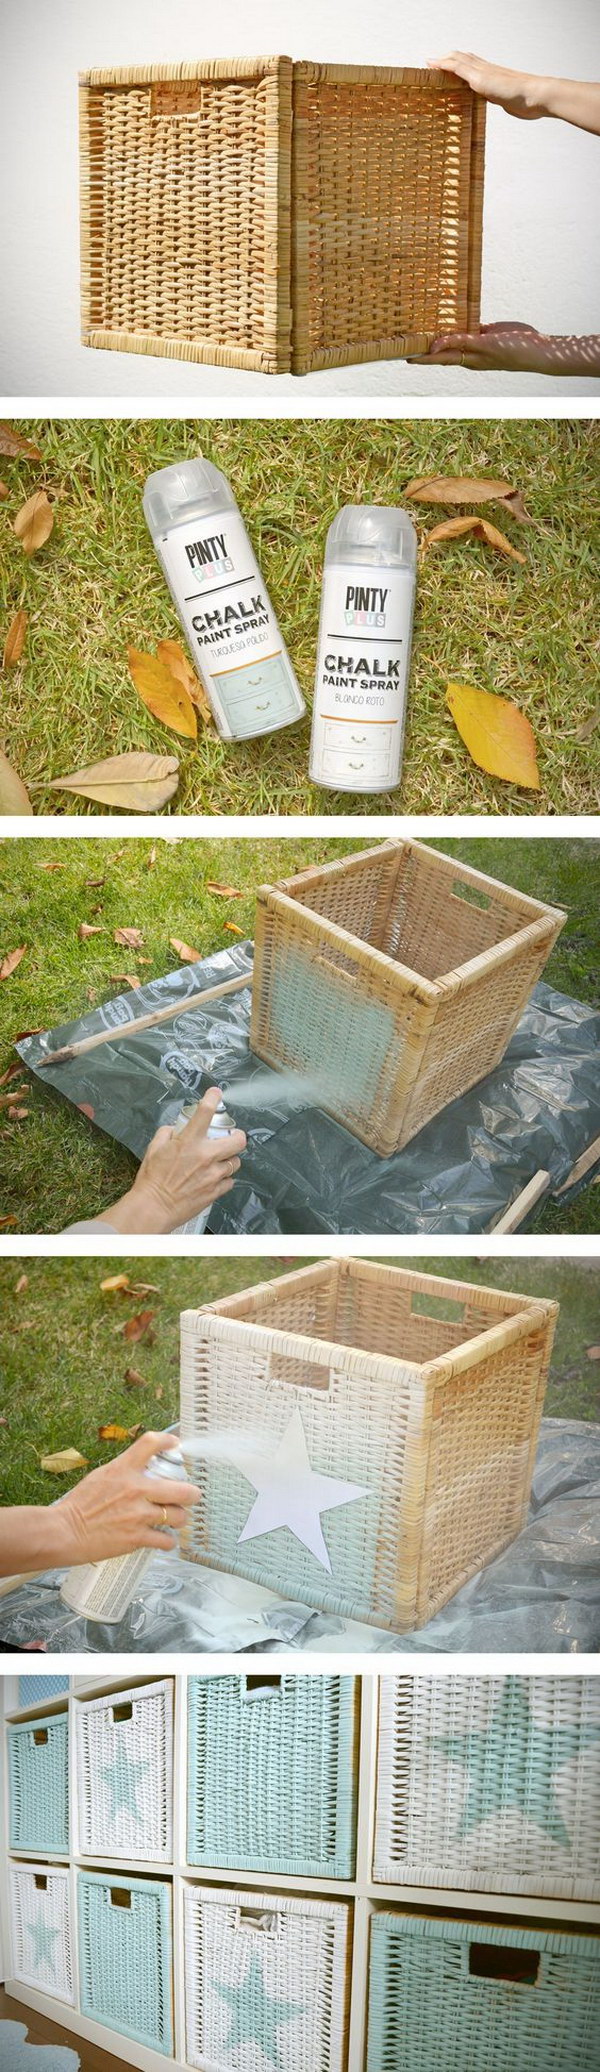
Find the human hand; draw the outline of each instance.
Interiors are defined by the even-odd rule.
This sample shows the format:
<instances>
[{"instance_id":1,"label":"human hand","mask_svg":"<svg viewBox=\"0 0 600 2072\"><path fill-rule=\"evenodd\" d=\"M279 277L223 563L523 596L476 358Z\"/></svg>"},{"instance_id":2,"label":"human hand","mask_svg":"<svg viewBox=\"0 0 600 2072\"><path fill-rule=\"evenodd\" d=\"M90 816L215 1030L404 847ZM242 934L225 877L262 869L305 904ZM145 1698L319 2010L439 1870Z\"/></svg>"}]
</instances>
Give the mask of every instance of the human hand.
<instances>
[{"instance_id":1,"label":"human hand","mask_svg":"<svg viewBox=\"0 0 600 2072\"><path fill-rule=\"evenodd\" d=\"M101 1561L145 1547L172 1549L172 1535L184 1526L189 1508L200 1500L200 1490L187 1480L163 1479L145 1473L152 1457L172 1450L178 1443L173 1432L145 1433L116 1459L92 1471L45 1513L47 1548L43 1561L60 1567Z\"/></svg>"},{"instance_id":2,"label":"human hand","mask_svg":"<svg viewBox=\"0 0 600 2072\"><path fill-rule=\"evenodd\" d=\"M517 322L501 322L482 326L477 332L445 332L434 340L428 354L410 357L408 364L431 366L459 366L481 372L498 371L570 376L577 375L597 376L600 372L600 337L592 335L582 338L541 334L535 327Z\"/></svg>"},{"instance_id":3,"label":"human hand","mask_svg":"<svg viewBox=\"0 0 600 2072\"><path fill-rule=\"evenodd\" d=\"M468 84L472 90L487 100L502 107L506 112L521 119L538 119L549 111L544 104L546 81L541 77L493 65L471 53L453 52L442 58L429 62L429 68L453 73Z\"/></svg>"},{"instance_id":4,"label":"human hand","mask_svg":"<svg viewBox=\"0 0 600 2072\"><path fill-rule=\"evenodd\" d=\"M105 1211L105 1218L113 1229L123 1232L164 1234L189 1221L231 1189L247 1141L243 1130L208 1139L207 1131L222 1098L219 1088L212 1088L207 1091L190 1121L180 1130L167 1126L159 1128L148 1147L131 1188L121 1200Z\"/></svg>"}]
</instances>

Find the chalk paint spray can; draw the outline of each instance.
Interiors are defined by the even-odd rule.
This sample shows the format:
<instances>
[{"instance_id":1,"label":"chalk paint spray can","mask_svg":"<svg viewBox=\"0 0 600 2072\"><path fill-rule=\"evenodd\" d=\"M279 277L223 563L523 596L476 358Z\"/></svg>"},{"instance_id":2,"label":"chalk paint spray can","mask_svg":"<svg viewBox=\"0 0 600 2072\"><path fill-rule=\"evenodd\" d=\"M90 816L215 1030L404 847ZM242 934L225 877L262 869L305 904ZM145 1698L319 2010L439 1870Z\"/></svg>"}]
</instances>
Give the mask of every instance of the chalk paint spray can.
<instances>
[{"instance_id":1,"label":"chalk paint spray can","mask_svg":"<svg viewBox=\"0 0 600 2072\"><path fill-rule=\"evenodd\" d=\"M343 506L329 529L325 551L309 772L312 782L333 790L373 793L390 790L398 784L401 769L416 583L417 537L410 515L399 507Z\"/></svg>"},{"instance_id":2,"label":"chalk paint spray can","mask_svg":"<svg viewBox=\"0 0 600 2072\"><path fill-rule=\"evenodd\" d=\"M118 1623L127 1611L145 1571L154 1556L153 1547L144 1547L131 1553L96 1563L76 1566L69 1570L61 1587L61 1598L70 1609L91 1620L106 1623ZM179 1446L174 1446L168 1453L152 1457L145 1472L148 1477L165 1479L165 1507L169 1502L168 1482L190 1480Z\"/></svg>"},{"instance_id":3,"label":"chalk paint spray can","mask_svg":"<svg viewBox=\"0 0 600 2072\"><path fill-rule=\"evenodd\" d=\"M206 1133L206 1140L210 1141L230 1134L236 1130L238 1126L221 1101L214 1113L211 1123ZM207 1224L213 1204L209 1205L195 1218L177 1227L173 1234L202 1234ZM175 1130L180 1130L186 1126L196 1112L199 1103L193 1103L182 1108L174 1126Z\"/></svg>"},{"instance_id":4,"label":"chalk paint spray can","mask_svg":"<svg viewBox=\"0 0 600 2072\"><path fill-rule=\"evenodd\" d=\"M302 718L306 707L256 557L229 482L217 466L201 457L182 461L150 475L145 485L142 508L199 676L206 691L220 736L229 740L247 739L280 729Z\"/></svg>"}]
</instances>

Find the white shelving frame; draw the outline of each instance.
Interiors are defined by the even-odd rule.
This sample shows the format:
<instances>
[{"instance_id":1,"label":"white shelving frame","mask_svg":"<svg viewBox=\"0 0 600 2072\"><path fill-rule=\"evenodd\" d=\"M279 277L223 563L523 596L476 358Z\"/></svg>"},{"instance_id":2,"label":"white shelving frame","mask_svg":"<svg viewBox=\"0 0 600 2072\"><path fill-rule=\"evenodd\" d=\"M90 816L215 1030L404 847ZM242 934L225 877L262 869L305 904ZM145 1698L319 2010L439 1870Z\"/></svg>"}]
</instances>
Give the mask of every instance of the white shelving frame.
<instances>
[{"instance_id":1,"label":"white shelving frame","mask_svg":"<svg viewBox=\"0 0 600 2072\"><path fill-rule=\"evenodd\" d=\"M487 1914L593 1930L600 1927L600 1904L503 1893L378 1883L372 1877L375 1808L379 1680L392 1666L356 1676L360 1717L357 1837L355 1875L350 1879L306 1878L192 1866L186 1857L187 1675L174 1673L174 1782L173 1860L169 1863L99 1856L83 1857L77 1852L75 1733L69 1732L71 1855L48 1857L46 1861L66 1866L70 1872L75 2000L73 2006L11 1977L9 1872L11 1861L28 1861L24 1852L9 1854L7 1723L65 1711L72 1718L81 1699L122 1692L172 1675L165 1663L134 1677L115 1674L91 1679L71 1677L69 1693L19 1709L17 1677L2 1677L0 1839L0 1915L6 1958L5 1991L22 2003L143 2072L186 2072L183 1955L183 1898L186 1882L297 1892L316 1897L330 1895L348 1902L351 1915L352 1965L347 2072L365 2072L369 1925L372 1912L383 1905L401 1910L457 1911L478 1918ZM159 1876L172 1886L174 2057L168 2057L82 2014L79 1999L76 1888L78 1868L94 1868ZM298 1673L319 1673L314 1663ZM270 1661L268 1674L280 1672Z\"/></svg>"}]
</instances>

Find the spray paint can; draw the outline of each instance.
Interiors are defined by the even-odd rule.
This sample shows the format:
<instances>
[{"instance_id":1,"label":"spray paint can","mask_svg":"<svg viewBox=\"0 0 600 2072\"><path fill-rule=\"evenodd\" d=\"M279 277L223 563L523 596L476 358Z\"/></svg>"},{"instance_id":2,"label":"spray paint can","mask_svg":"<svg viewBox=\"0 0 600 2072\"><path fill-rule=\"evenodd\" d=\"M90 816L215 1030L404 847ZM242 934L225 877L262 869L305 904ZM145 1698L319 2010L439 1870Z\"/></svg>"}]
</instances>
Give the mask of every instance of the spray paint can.
<instances>
[{"instance_id":1,"label":"spray paint can","mask_svg":"<svg viewBox=\"0 0 600 2072\"><path fill-rule=\"evenodd\" d=\"M145 1571L153 1557L153 1549L144 1547L131 1553L96 1563L76 1566L69 1570L61 1587L61 1598L70 1609L92 1620L105 1623L118 1623L127 1611ZM165 1483L190 1479L179 1446L165 1454L152 1457L145 1473L148 1477L164 1479ZM165 1506L169 1501L169 1491L165 1486Z\"/></svg>"},{"instance_id":2,"label":"spray paint can","mask_svg":"<svg viewBox=\"0 0 600 2072\"><path fill-rule=\"evenodd\" d=\"M207 1142L228 1135L235 1131L238 1126L221 1101L214 1114L206 1135ZM174 1234L201 1234L206 1228L213 1204L208 1204L206 1208L195 1218L176 1228ZM180 1112L174 1127L177 1132L185 1127L196 1112L199 1103L185 1104Z\"/></svg>"},{"instance_id":3,"label":"spray paint can","mask_svg":"<svg viewBox=\"0 0 600 2072\"><path fill-rule=\"evenodd\" d=\"M228 741L269 734L302 718L305 706L270 598L231 487L220 469L200 456L151 473L144 488L143 507L148 527L197 669L209 699L219 734Z\"/></svg>"},{"instance_id":4,"label":"spray paint can","mask_svg":"<svg viewBox=\"0 0 600 2072\"><path fill-rule=\"evenodd\" d=\"M417 537L410 515L399 507L345 506L337 513L327 536L322 592L309 773L313 783L334 790L370 793L389 790L398 784L401 768L416 581Z\"/></svg>"}]
</instances>

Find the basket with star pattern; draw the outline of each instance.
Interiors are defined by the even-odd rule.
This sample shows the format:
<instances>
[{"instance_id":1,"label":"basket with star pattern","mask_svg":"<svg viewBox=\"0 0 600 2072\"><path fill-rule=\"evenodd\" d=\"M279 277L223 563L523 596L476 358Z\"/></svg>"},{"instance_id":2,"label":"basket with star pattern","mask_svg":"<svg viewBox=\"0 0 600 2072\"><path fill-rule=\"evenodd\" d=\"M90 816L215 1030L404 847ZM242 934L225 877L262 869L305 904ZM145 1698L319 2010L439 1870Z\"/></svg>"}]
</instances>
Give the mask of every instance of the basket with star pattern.
<instances>
[{"instance_id":1,"label":"basket with star pattern","mask_svg":"<svg viewBox=\"0 0 600 2072\"><path fill-rule=\"evenodd\" d=\"M170 1678L147 1685L76 1703L75 1732L77 1783L78 1852L83 1856L153 1862L172 1861L173 1689Z\"/></svg>"},{"instance_id":2,"label":"basket with star pattern","mask_svg":"<svg viewBox=\"0 0 600 2072\"><path fill-rule=\"evenodd\" d=\"M11 1919L12 1973L14 1979L70 2004L74 2002L74 1988L70 1908L70 1874L67 1869L41 1864L11 1865L9 1882Z\"/></svg>"},{"instance_id":3,"label":"basket with star pattern","mask_svg":"<svg viewBox=\"0 0 600 2072\"><path fill-rule=\"evenodd\" d=\"M9 1726L7 1735L9 1791L9 1846L18 1853L64 1856L69 1850L68 1720L66 1711Z\"/></svg>"},{"instance_id":4,"label":"basket with star pattern","mask_svg":"<svg viewBox=\"0 0 600 2072\"><path fill-rule=\"evenodd\" d=\"M94 1873L80 1870L77 1877L80 2006L82 2013L152 2049L170 2057L173 2049L171 1892L167 1881Z\"/></svg>"},{"instance_id":5,"label":"basket with star pattern","mask_svg":"<svg viewBox=\"0 0 600 2072\"><path fill-rule=\"evenodd\" d=\"M188 1686L188 1860L190 1864L309 1877L351 1878L354 1872L357 1745L357 1689L353 1677L272 1674L270 1669L251 1675L191 1676Z\"/></svg>"},{"instance_id":6,"label":"basket with star pattern","mask_svg":"<svg viewBox=\"0 0 600 2072\"><path fill-rule=\"evenodd\" d=\"M189 1458L203 1495L183 1538L189 1557L246 1577L292 1600L403 1632L424 1624L477 1571L517 1535L525 1521L557 1308L553 1303L367 1261L329 1259L224 1298L181 1317L181 1444L207 1432L223 1446L223 1461Z\"/></svg>"},{"instance_id":7,"label":"basket with star pattern","mask_svg":"<svg viewBox=\"0 0 600 2072\"><path fill-rule=\"evenodd\" d=\"M600 1678L531 1676L382 1678L380 1693L374 1879L382 1882L593 1901L600 1900Z\"/></svg>"},{"instance_id":8,"label":"basket with star pattern","mask_svg":"<svg viewBox=\"0 0 600 2072\"><path fill-rule=\"evenodd\" d=\"M596 2072L600 2055L600 1971L597 1938L533 1925L497 1925L488 1919L436 1918L380 1912L371 1921L367 2072L398 2072L401 2067L420 2072L490 2072L574 2072Z\"/></svg>"},{"instance_id":9,"label":"basket with star pattern","mask_svg":"<svg viewBox=\"0 0 600 2072\"><path fill-rule=\"evenodd\" d=\"M184 1937L186 2061L191 2067L211 2068L211 2072L249 2072L249 2068L276 2065L279 2072L341 2072L345 2065L349 1978L348 1907L343 1903L251 1890L217 1889L188 1884L184 1893Z\"/></svg>"}]
</instances>

